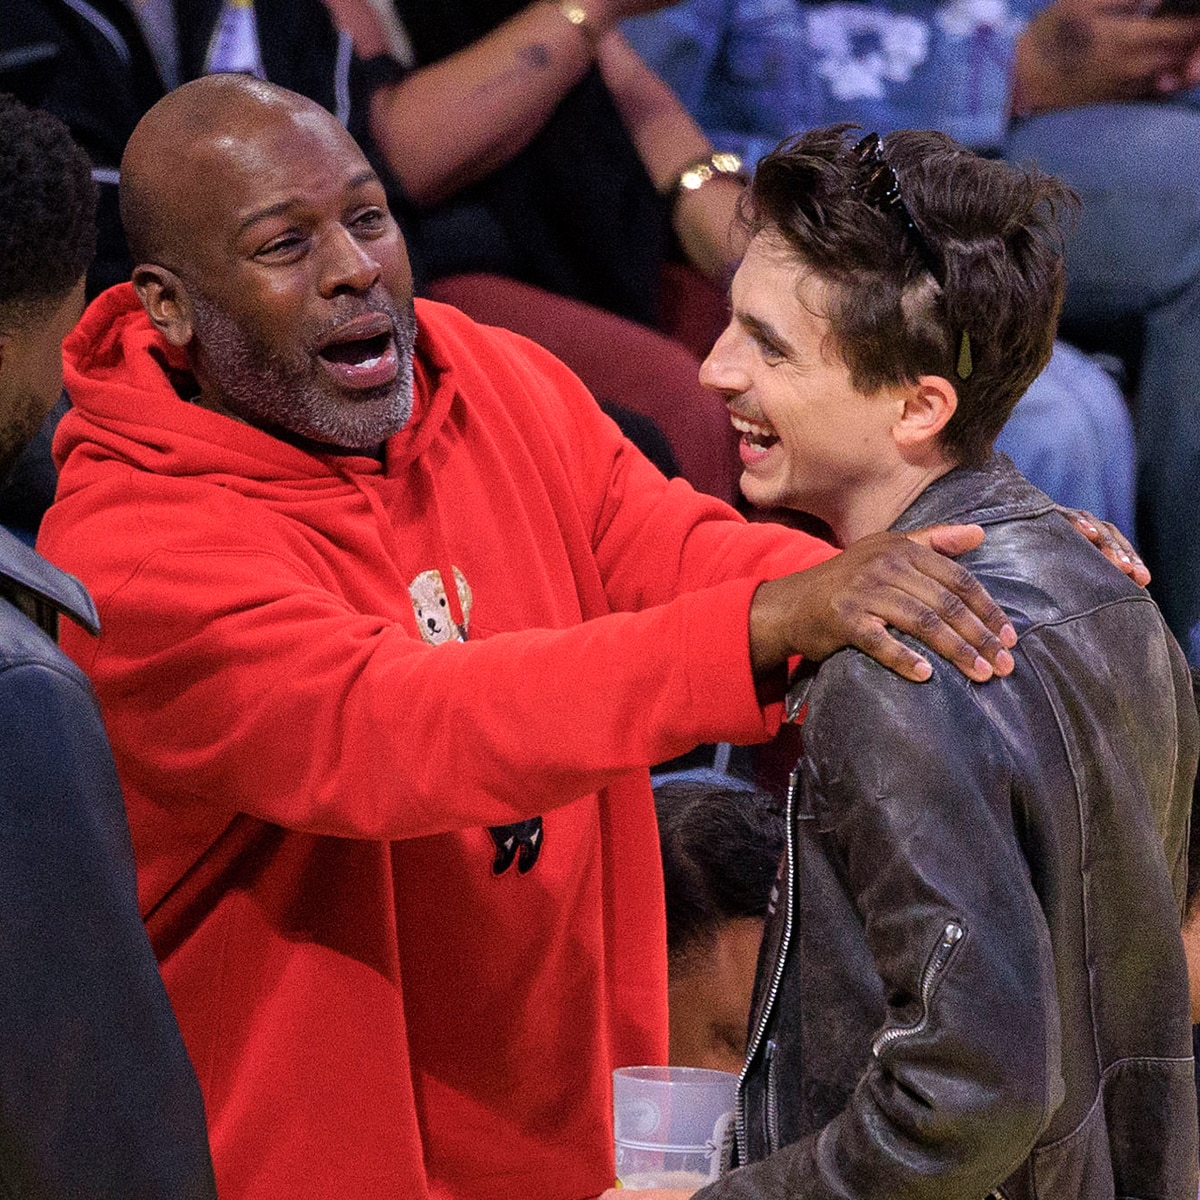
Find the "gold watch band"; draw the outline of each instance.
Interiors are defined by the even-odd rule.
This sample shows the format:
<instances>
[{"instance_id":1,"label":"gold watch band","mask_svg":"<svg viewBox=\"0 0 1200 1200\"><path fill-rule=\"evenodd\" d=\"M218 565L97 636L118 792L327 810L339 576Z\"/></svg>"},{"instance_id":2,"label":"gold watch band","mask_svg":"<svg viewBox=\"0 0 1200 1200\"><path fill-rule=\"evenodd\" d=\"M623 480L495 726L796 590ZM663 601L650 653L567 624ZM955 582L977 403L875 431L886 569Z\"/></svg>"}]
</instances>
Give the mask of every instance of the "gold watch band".
<instances>
[{"instance_id":1,"label":"gold watch band","mask_svg":"<svg viewBox=\"0 0 1200 1200\"><path fill-rule=\"evenodd\" d=\"M663 193L673 208L683 192L698 190L711 180L723 176L733 178L744 185L748 182L748 176L743 169L740 157L730 152L716 151L690 161L681 169L671 184Z\"/></svg>"}]
</instances>

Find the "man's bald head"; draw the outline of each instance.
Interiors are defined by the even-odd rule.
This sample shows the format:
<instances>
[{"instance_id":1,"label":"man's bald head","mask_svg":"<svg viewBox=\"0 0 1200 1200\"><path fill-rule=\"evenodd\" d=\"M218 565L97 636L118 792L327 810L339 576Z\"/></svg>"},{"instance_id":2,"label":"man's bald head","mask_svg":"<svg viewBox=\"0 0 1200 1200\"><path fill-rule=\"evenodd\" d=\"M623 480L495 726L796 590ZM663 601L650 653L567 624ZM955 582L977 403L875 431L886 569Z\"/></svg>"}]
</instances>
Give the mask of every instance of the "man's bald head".
<instances>
[{"instance_id":1,"label":"man's bald head","mask_svg":"<svg viewBox=\"0 0 1200 1200\"><path fill-rule=\"evenodd\" d=\"M250 144L270 126L285 123L331 124L340 130L334 117L315 102L289 90L244 74L214 74L189 82L164 97L143 116L127 143L120 170L120 212L133 261L178 267L187 261L198 200L211 196L215 181L210 170L223 154L236 154L239 144Z\"/></svg>"},{"instance_id":2,"label":"man's bald head","mask_svg":"<svg viewBox=\"0 0 1200 1200\"><path fill-rule=\"evenodd\" d=\"M403 425L411 408L415 323L411 277L402 237L388 209L385 188L353 139L327 110L294 93L247 76L205 76L169 94L145 116L128 143L122 166L121 208L135 262L132 283L151 322L166 341L184 351L197 387L197 402L285 438L346 449L373 449Z\"/></svg>"}]
</instances>

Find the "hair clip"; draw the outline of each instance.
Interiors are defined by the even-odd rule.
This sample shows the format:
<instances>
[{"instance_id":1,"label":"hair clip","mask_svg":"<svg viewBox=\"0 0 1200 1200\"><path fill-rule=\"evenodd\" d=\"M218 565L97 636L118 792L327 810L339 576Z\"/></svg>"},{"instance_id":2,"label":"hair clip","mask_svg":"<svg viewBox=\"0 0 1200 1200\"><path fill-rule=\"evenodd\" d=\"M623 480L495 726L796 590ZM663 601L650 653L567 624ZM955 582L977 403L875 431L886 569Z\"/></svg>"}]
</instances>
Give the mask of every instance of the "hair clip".
<instances>
[{"instance_id":1,"label":"hair clip","mask_svg":"<svg viewBox=\"0 0 1200 1200\"><path fill-rule=\"evenodd\" d=\"M960 379L965 380L973 373L973 362L970 341L968 332L964 329L962 333L956 367L956 372Z\"/></svg>"}]
</instances>

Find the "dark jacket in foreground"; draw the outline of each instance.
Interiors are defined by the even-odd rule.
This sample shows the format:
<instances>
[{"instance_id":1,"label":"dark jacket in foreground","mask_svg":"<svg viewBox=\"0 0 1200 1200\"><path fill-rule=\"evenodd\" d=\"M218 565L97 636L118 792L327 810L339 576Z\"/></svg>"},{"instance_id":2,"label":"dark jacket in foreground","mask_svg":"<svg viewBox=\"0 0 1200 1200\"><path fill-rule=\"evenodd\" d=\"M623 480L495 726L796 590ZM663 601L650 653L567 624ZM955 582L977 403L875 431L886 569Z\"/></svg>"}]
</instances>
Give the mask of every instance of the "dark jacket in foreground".
<instances>
[{"instance_id":1,"label":"dark jacket in foreground","mask_svg":"<svg viewBox=\"0 0 1200 1200\"><path fill-rule=\"evenodd\" d=\"M823 664L806 696L805 751L790 788L789 856L762 952L739 1116L740 1169L698 1194L705 1200L759 1198L866 1200L1029 1200L1192 1200L1196 1196L1197 1130L1185 964L1179 933L1197 730L1186 665L1152 601L1074 532L1046 498L998 456L982 471L955 470L929 487L896 524L900 530L949 521L979 522L988 533L983 547L961 559L1012 618L1020 637L1012 676L977 686L940 659L928 684L909 684L860 653L845 650Z\"/></svg>"},{"instance_id":2,"label":"dark jacket in foreground","mask_svg":"<svg viewBox=\"0 0 1200 1200\"><path fill-rule=\"evenodd\" d=\"M113 762L89 683L49 636L62 612L94 631L96 611L82 586L0 529L0 1196L37 1200L204 1200L215 1197L201 1097L138 912L131 847Z\"/></svg>"}]
</instances>

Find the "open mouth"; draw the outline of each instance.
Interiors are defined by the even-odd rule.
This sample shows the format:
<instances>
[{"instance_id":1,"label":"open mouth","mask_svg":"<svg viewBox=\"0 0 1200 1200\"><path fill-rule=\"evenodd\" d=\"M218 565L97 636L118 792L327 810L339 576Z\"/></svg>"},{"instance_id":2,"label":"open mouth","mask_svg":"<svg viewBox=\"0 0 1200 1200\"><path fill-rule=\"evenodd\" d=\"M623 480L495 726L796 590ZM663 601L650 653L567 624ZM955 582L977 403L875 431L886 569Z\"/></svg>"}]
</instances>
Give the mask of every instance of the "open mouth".
<instances>
[{"instance_id":1,"label":"open mouth","mask_svg":"<svg viewBox=\"0 0 1200 1200\"><path fill-rule=\"evenodd\" d=\"M373 336L331 343L319 351L320 357L331 363L346 365L368 369L378 365L391 346L392 339L389 333L381 333Z\"/></svg>"},{"instance_id":2,"label":"open mouth","mask_svg":"<svg viewBox=\"0 0 1200 1200\"><path fill-rule=\"evenodd\" d=\"M779 437L770 425L760 422L751 420L732 412L730 415L732 426L740 433L742 442L753 448L760 450L767 450L779 442Z\"/></svg>"},{"instance_id":3,"label":"open mouth","mask_svg":"<svg viewBox=\"0 0 1200 1200\"><path fill-rule=\"evenodd\" d=\"M323 368L341 387L353 390L367 390L392 383L398 375L399 359L391 320L383 314L374 313L355 319L337 329L329 339L317 349L317 357Z\"/></svg>"}]
</instances>

